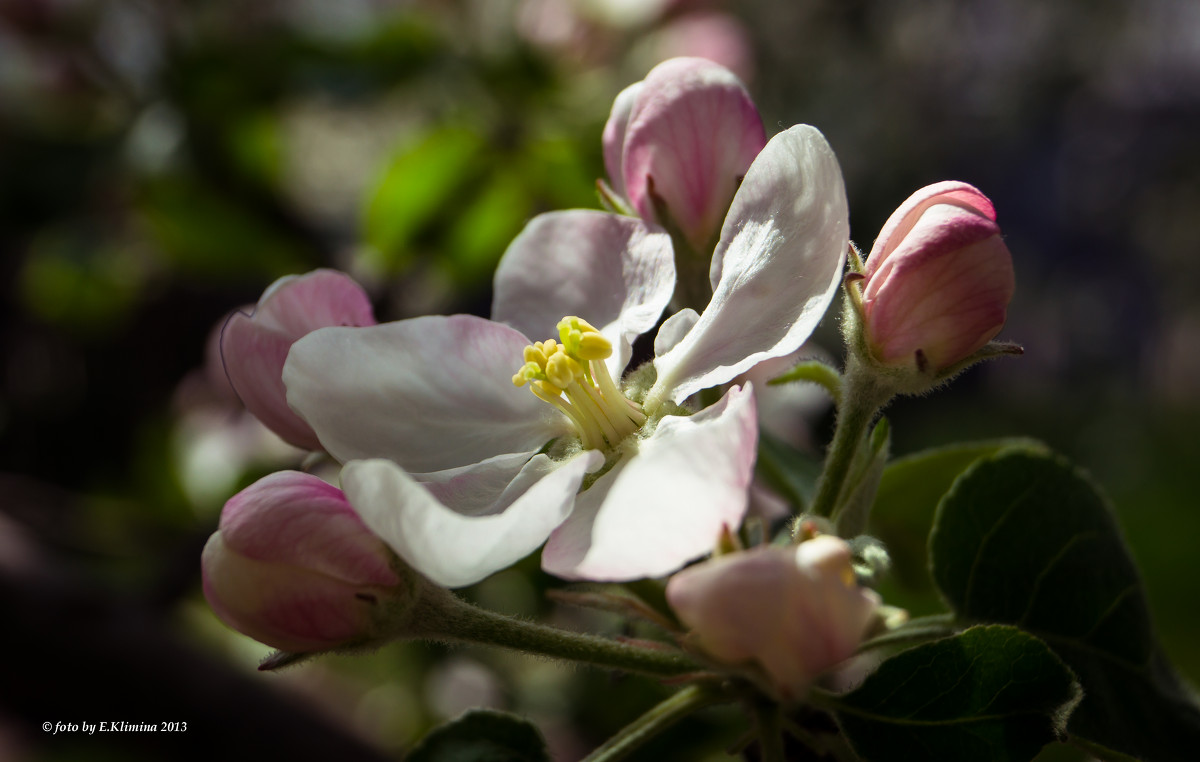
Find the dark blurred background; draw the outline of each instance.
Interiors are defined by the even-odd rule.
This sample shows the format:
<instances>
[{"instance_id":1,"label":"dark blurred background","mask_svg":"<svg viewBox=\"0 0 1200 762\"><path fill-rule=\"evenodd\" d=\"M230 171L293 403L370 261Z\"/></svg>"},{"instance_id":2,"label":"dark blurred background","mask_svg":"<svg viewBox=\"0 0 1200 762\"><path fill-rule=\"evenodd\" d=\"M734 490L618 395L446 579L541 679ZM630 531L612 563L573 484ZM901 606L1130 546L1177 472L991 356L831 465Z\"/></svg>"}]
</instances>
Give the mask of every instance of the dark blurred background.
<instances>
[{"instance_id":1,"label":"dark blurred background","mask_svg":"<svg viewBox=\"0 0 1200 762\"><path fill-rule=\"evenodd\" d=\"M0 760L234 759L251 742L281 758L393 759L431 726L477 702L530 714L564 760L578 757L661 697L662 688L497 652L396 645L364 658L334 657L275 676L253 671L267 649L223 627L199 595L198 554L228 496L260 475L299 459L242 413L210 363L211 332L229 310L252 303L275 277L319 267L345 268L370 289L381 321L426 313L488 312L491 271L509 241L535 213L596 204L593 181L603 173L599 136L615 93L670 55L706 55L734 68L750 86L770 134L800 121L820 127L842 160L856 240L865 250L890 212L916 188L945 178L971 181L993 199L1016 264L1018 290L1003 337L1025 344L1026 356L974 370L934 397L897 402L889 412L898 455L957 439L1033 435L1087 468L1110 494L1146 580L1152 610L1168 652L1189 681L1200 679L1196 489L1200 382L1200 5L1169 0L975 0L943 5L904 0L753 0L741 3L613 0L285 0L189 3L142 0L0 0L0 647ZM549 606L540 595L549 582L530 561L467 592L491 608L615 632L617 623ZM735 714L705 714L645 753L653 760L730 759L696 749L734 744L740 729ZM186 733L45 734L42 722L188 722ZM836 320L829 318L820 339L837 349ZM828 419L812 422L819 438L828 434Z\"/></svg>"}]
</instances>

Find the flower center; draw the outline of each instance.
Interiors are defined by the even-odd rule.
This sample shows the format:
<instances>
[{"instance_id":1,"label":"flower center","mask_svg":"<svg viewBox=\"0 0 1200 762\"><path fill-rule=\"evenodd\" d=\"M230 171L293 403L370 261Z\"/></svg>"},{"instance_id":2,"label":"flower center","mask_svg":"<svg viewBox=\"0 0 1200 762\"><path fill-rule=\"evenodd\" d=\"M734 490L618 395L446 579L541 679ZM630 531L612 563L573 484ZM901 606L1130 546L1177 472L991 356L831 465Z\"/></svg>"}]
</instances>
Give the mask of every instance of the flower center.
<instances>
[{"instance_id":1,"label":"flower center","mask_svg":"<svg viewBox=\"0 0 1200 762\"><path fill-rule=\"evenodd\" d=\"M533 394L562 412L574 425L584 447L589 449L612 448L637 430L647 419L641 408L622 394L603 361L612 354L612 344L584 319L568 315L558 322L559 342L552 339L526 346L523 353L524 363L512 378L514 385L520 387L528 384Z\"/></svg>"}]
</instances>

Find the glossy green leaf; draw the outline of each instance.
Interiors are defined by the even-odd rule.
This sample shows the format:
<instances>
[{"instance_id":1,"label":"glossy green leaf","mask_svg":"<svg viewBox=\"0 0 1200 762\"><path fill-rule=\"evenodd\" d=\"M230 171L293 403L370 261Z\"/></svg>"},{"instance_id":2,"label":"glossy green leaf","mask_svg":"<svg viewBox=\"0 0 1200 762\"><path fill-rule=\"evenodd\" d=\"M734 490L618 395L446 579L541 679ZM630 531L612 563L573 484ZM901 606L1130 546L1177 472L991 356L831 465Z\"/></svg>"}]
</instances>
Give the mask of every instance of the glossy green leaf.
<instances>
[{"instance_id":1,"label":"glossy green leaf","mask_svg":"<svg viewBox=\"0 0 1200 762\"><path fill-rule=\"evenodd\" d=\"M1059 458L1011 451L976 463L956 482L939 507L930 547L932 569L939 589L962 620L1012 623L1044 639L1076 673L1086 694L1067 729L1079 738L1146 760L1193 760L1200 745L1200 711L1162 652L1153 634L1144 589L1105 499L1087 478Z\"/></svg>"},{"instance_id":2,"label":"glossy green leaf","mask_svg":"<svg viewBox=\"0 0 1200 762\"><path fill-rule=\"evenodd\" d=\"M977 460L1008 450L1046 452L1045 446L1035 440L1023 438L1007 438L955 444L927 450L895 459L884 470L871 512L870 531L886 544L891 555L895 577L906 592L929 592L932 598L933 585L927 569L927 540L938 503L959 475ZM909 600L898 600L899 605L912 605Z\"/></svg>"},{"instance_id":3,"label":"glossy green leaf","mask_svg":"<svg viewBox=\"0 0 1200 762\"><path fill-rule=\"evenodd\" d=\"M407 762L551 762L543 736L533 724L515 715L491 710L471 710L458 718L435 729L425 736L405 758Z\"/></svg>"},{"instance_id":4,"label":"glossy green leaf","mask_svg":"<svg viewBox=\"0 0 1200 762\"><path fill-rule=\"evenodd\" d=\"M1013 762L1032 759L1044 746L1057 738L1064 717L1079 698L1078 687L1068 667L1041 641L1012 627L992 625L971 628L956 636L919 646L888 659L854 691L838 699L834 708L838 722L858 754L868 762L894 762L908 760L951 762Z\"/></svg>"}]
</instances>

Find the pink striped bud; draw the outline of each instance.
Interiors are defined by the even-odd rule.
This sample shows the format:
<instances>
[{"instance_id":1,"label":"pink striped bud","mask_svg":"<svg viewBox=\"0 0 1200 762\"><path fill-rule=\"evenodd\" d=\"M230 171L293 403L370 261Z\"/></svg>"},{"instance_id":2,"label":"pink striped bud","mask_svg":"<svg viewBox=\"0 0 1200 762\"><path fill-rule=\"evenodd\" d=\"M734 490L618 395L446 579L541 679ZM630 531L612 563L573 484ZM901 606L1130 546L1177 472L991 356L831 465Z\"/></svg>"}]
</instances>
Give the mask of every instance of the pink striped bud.
<instances>
[{"instance_id":1,"label":"pink striped bud","mask_svg":"<svg viewBox=\"0 0 1200 762\"><path fill-rule=\"evenodd\" d=\"M368 326L376 324L368 296L358 284L345 274L334 270L317 270L301 276L289 276L276 281L264 292L252 314L236 313L227 321L221 335L220 348L225 370L230 383L247 409L265 425L287 442L303 449L320 450L322 446L313 430L291 410L286 401L286 392L282 379L282 370L292 344L310 332L327 326Z\"/></svg>"},{"instance_id":2,"label":"pink striped bud","mask_svg":"<svg viewBox=\"0 0 1200 762\"><path fill-rule=\"evenodd\" d=\"M370 532L349 505L342 491L314 476L288 470L265 477L231 498L223 508L218 531L210 538L202 554L203 591L214 612L229 626L263 643L287 651L302 653L365 643L383 634L382 624L395 621L414 602L414 578L405 579L396 571L401 568L383 542Z\"/></svg>"},{"instance_id":3,"label":"pink striped bud","mask_svg":"<svg viewBox=\"0 0 1200 762\"><path fill-rule=\"evenodd\" d=\"M740 181L767 141L761 119L745 87L730 70L702 58L674 58L654 67L644 81L624 90L617 98L603 136L605 162L615 192L625 196L639 216L646 220L676 226L696 252L710 252ZM669 220L662 218L659 211L667 213Z\"/></svg>"},{"instance_id":4,"label":"pink striped bud","mask_svg":"<svg viewBox=\"0 0 1200 762\"><path fill-rule=\"evenodd\" d=\"M867 260L863 298L867 343L874 357L883 364L927 366L935 371L944 370L962 361L987 344L1003 327L1015 284L1011 255L1001 237L992 203L974 187L960 182L944 182L926 187L911 196L888 218Z\"/></svg>"},{"instance_id":5,"label":"pink striped bud","mask_svg":"<svg viewBox=\"0 0 1200 762\"><path fill-rule=\"evenodd\" d=\"M872 620L880 599L875 593L857 586L851 563L851 550L843 540L826 534L792 547L760 547L714 558L676 574L667 586L667 599L683 623L689 627L695 644L717 661L735 664L755 662L763 669L786 699L801 699L815 679L853 654Z\"/></svg>"}]
</instances>

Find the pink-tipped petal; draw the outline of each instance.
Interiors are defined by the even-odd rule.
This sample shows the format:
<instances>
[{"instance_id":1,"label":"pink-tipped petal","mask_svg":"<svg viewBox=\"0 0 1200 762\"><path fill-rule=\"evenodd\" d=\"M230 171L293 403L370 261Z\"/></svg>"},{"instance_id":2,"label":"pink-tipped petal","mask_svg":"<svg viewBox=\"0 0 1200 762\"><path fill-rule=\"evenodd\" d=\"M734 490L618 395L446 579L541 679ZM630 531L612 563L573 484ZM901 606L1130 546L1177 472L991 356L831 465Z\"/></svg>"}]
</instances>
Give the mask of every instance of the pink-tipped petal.
<instances>
[{"instance_id":1,"label":"pink-tipped petal","mask_svg":"<svg viewBox=\"0 0 1200 762\"><path fill-rule=\"evenodd\" d=\"M751 166L732 204L712 265L713 298L692 330L665 355L657 358L658 379L650 394L652 400L669 399L679 402L701 389L725 383L762 361L794 352L807 340L824 315L840 284L849 237L848 209L842 175L835 156L819 130L800 124L774 137Z\"/></svg>"},{"instance_id":2,"label":"pink-tipped petal","mask_svg":"<svg viewBox=\"0 0 1200 762\"><path fill-rule=\"evenodd\" d=\"M865 273L869 280L885 262L890 252L903 241L927 209L938 204L953 204L993 222L997 219L994 206L990 200L974 186L958 181L943 181L923 188L914 193L889 216L874 243L867 259Z\"/></svg>"},{"instance_id":3,"label":"pink-tipped petal","mask_svg":"<svg viewBox=\"0 0 1200 762\"><path fill-rule=\"evenodd\" d=\"M311 428L288 407L282 376L282 370L290 348L295 341L312 331L329 326L367 326L376 324L369 300L361 287L344 273L330 270L318 270L305 275L285 277L272 284L262 296L252 314L234 313L227 322L221 336L221 353L229 382L248 410L284 440L304 449L317 450L322 446Z\"/></svg>"},{"instance_id":4,"label":"pink-tipped petal","mask_svg":"<svg viewBox=\"0 0 1200 762\"><path fill-rule=\"evenodd\" d=\"M221 620L234 629L269 646L297 653L325 650L361 639L371 626L372 602L355 594L369 596L383 593L372 588L356 589L341 581L310 570L269 563L248 558L230 550L219 533L214 533L202 553L203 591L211 607Z\"/></svg>"},{"instance_id":5,"label":"pink-tipped petal","mask_svg":"<svg viewBox=\"0 0 1200 762\"><path fill-rule=\"evenodd\" d=\"M739 527L747 506L747 490L752 474L757 442L754 396L749 388L733 388L720 402L690 417L666 416L651 436L639 443L637 455L621 462L580 495L575 512L549 539L543 554L543 569L562 578L602 581L623 581L664 575L713 550L724 527Z\"/></svg>"},{"instance_id":6,"label":"pink-tipped petal","mask_svg":"<svg viewBox=\"0 0 1200 762\"><path fill-rule=\"evenodd\" d=\"M492 319L509 324L535 341L558 337L557 324L562 317L575 314L596 326L615 347L608 367L618 378L631 354L632 343L638 335L653 328L670 299L675 285L674 259L668 234L639 220L595 211L578 210L545 214L535 217L509 247L496 270Z\"/></svg>"},{"instance_id":7,"label":"pink-tipped petal","mask_svg":"<svg viewBox=\"0 0 1200 762\"><path fill-rule=\"evenodd\" d=\"M280 471L264 477L231 498L222 511L219 530L227 545L249 559L311 569L332 578L355 584L393 585L398 581L379 540L368 532L340 489L310 474L294 471Z\"/></svg>"},{"instance_id":8,"label":"pink-tipped petal","mask_svg":"<svg viewBox=\"0 0 1200 762\"><path fill-rule=\"evenodd\" d=\"M604 458L596 451L586 451L565 462L555 463L544 455L535 456L485 514L465 515L444 504L435 493L453 498L465 496L477 510L478 506L463 483L422 485L389 460L353 461L342 470L342 481L350 501L365 523L387 542L400 557L431 580L448 588L470 585L515 562L534 551L570 512L584 474L601 466ZM460 475L458 479L470 479L470 475Z\"/></svg>"},{"instance_id":9,"label":"pink-tipped petal","mask_svg":"<svg viewBox=\"0 0 1200 762\"><path fill-rule=\"evenodd\" d=\"M618 94L614 101L612 109L602 134L602 142L605 166L610 186L618 196L625 196L625 185L622 171L625 137L630 115L643 84L639 82L627 87Z\"/></svg>"},{"instance_id":10,"label":"pink-tipped petal","mask_svg":"<svg viewBox=\"0 0 1200 762\"><path fill-rule=\"evenodd\" d=\"M647 75L629 117L625 133L622 169L626 193L635 210L643 219L659 221L652 195L657 195L665 204L672 220L697 252L707 252L741 178L766 142L762 121L746 89L733 73L714 62L699 58L675 58L658 65Z\"/></svg>"},{"instance_id":11,"label":"pink-tipped petal","mask_svg":"<svg viewBox=\"0 0 1200 762\"><path fill-rule=\"evenodd\" d=\"M529 339L510 327L471 315L421 317L362 329L325 329L313 333L296 343L283 370L289 402L315 430L326 450L341 462L383 456L412 472L431 472L467 465L504 453L534 453L549 440L571 430L568 420L528 392L513 385L511 377L522 364L522 353Z\"/></svg>"}]
</instances>

